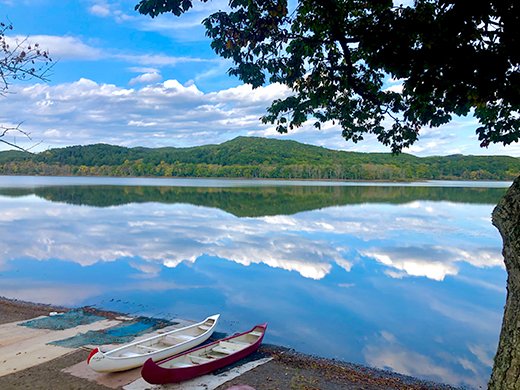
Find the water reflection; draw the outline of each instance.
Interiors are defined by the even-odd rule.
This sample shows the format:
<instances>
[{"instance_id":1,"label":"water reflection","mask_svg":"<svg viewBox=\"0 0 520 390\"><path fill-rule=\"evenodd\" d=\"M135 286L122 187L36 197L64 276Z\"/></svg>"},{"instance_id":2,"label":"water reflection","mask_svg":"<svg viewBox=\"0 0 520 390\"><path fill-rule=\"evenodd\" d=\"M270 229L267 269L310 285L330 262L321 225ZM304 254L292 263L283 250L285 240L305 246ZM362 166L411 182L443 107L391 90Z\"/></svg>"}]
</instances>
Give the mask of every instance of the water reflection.
<instances>
[{"instance_id":1,"label":"water reflection","mask_svg":"<svg viewBox=\"0 0 520 390\"><path fill-rule=\"evenodd\" d=\"M167 204L184 203L208 207L215 207L239 217L255 217L271 215L289 215L304 211L327 207L368 203L380 203L401 204L421 200L460 202L478 204L496 204L505 191L504 188L453 187L381 186L313 186L243 187L199 187L111 186L76 186L17 187L0 187L0 195L18 197L34 194L39 197L55 202L100 207L106 207L134 203L157 202Z\"/></svg>"},{"instance_id":2,"label":"water reflection","mask_svg":"<svg viewBox=\"0 0 520 390\"><path fill-rule=\"evenodd\" d=\"M505 280L500 237L490 222L491 209L506 189L496 188L348 187L268 187L246 188L107 186L51 186L32 188L0 188L0 295L49 303L72 305L90 304L137 314L202 318L209 312L222 312L221 331L235 332L266 320L271 324L266 341L293 347L303 351L393 369L400 372L458 385L483 386L488 379L499 332L505 295Z\"/></svg>"},{"instance_id":3,"label":"water reflection","mask_svg":"<svg viewBox=\"0 0 520 390\"><path fill-rule=\"evenodd\" d=\"M502 267L504 266L500 248L496 247L478 247L471 250L465 250L455 247L445 247L439 246L425 245L421 247L383 247L366 250L362 255L373 258L391 269L383 271L389 276L395 278L401 278L405 276L422 276L442 282L447 275L456 275L460 272L456 262L466 262L476 267Z\"/></svg>"}]
</instances>

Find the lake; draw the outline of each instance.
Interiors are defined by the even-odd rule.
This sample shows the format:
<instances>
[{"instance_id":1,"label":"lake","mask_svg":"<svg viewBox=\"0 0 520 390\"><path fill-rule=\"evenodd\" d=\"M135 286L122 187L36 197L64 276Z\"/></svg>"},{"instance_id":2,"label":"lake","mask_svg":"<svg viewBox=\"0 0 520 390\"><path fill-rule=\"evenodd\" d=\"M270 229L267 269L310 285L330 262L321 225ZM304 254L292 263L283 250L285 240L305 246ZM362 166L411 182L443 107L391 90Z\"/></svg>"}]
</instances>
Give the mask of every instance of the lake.
<instances>
[{"instance_id":1,"label":"lake","mask_svg":"<svg viewBox=\"0 0 520 390\"><path fill-rule=\"evenodd\" d=\"M506 295L506 274L501 253L502 241L496 228L491 225L491 211L511 183L497 182L354 183L179 179L151 179L16 177L0 176L0 296L76 307L86 305L138 315L199 320L216 313L222 314L218 331L230 334L247 330L259 322L269 322L265 342L294 348L298 351L388 369L426 379L478 388L488 382L498 341Z\"/></svg>"}]
</instances>

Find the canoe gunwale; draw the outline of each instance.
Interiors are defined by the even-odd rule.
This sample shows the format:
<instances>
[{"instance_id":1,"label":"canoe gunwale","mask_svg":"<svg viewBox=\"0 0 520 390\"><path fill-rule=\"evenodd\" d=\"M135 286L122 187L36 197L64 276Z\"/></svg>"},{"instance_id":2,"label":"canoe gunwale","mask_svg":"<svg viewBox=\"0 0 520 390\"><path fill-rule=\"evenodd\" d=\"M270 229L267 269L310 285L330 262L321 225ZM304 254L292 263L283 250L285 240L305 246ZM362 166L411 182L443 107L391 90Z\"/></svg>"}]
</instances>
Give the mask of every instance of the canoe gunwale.
<instances>
[{"instance_id":1,"label":"canoe gunwale","mask_svg":"<svg viewBox=\"0 0 520 390\"><path fill-rule=\"evenodd\" d=\"M141 374L144 380L152 384L162 384L179 382L197 377L208 373L234 363L246 357L258 349L262 341L266 331L267 323L263 323L255 326L250 330L246 332L228 337L168 358L156 363L152 359L148 359L142 367ZM261 334L256 341L244 348L238 350L230 354L214 359L210 359L209 361L182 367L162 367L162 365L174 359L178 359L188 355L196 355L193 357L200 357L195 353L203 349L208 349L221 343L245 335L251 334L258 327L262 328Z\"/></svg>"}]
</instances>

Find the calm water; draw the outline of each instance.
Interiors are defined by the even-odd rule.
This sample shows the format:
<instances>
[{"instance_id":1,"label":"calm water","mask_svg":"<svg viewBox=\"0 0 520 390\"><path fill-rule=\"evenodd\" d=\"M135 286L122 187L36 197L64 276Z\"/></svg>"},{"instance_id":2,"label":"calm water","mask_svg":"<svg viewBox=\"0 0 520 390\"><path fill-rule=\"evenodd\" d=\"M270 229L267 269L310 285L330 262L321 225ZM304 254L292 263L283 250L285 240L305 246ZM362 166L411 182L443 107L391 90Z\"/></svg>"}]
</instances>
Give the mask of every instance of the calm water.
<instances>
[{"instance_id":1,"label":"calm water","mask_svg":"<svg viewBox=\"0 0 520 390\"><path fill-rule=\"evenodd\" d=\"M489 378L503 315L506 275L501 254L501 238L489 219L493 208L510 183L436 182L407 184L331 183L247 181L0 177L0 296L71 306L94 305L101 308L151 316L199 319L215 313L223 314L219 331L229 333L246 330L259 322L269 322L266 342L288 346L304 352L366 364L455 385L484 386Z\"/></svg>"}]
</instances>

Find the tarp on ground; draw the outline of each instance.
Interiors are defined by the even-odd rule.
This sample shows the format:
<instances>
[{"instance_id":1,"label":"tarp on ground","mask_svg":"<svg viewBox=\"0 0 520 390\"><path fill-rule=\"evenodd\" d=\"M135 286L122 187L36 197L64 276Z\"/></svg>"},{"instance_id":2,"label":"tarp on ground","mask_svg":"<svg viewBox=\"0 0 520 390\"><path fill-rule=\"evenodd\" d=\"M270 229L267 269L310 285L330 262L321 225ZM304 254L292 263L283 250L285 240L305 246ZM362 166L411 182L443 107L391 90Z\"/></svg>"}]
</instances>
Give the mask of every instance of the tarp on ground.
<instances>
[{"instance_id":1,"label":"tarp on ground","mask_svg":"<svg viewBox=\"0 0 520 390\"><path fill-rule=\"evenodd\" d=\"M31 320L18 324L30 328L39 329L62 330L72 328L80 325L84 325L106 319L105 317L86 312L81 309L76 309L63 314L56 315L48 317Z\"/></svg>"},{"instance_id":2,"label":"tarp on ground","mask_svg":"<svg viewBox=\"0 0 520 390\"><path fill-rule=\"evenodd\" d=\"M135 338L143 334L151 332L162 327L176 324L159 319L145 318L137 318L136 320L127 322L99 331L89 331L85 333L79 333L72 337L66 339L54 341L48 344L64 347L75 348L85 345L94 345L117 344L129 343Z\"/></svg>"}]
</instances>

